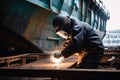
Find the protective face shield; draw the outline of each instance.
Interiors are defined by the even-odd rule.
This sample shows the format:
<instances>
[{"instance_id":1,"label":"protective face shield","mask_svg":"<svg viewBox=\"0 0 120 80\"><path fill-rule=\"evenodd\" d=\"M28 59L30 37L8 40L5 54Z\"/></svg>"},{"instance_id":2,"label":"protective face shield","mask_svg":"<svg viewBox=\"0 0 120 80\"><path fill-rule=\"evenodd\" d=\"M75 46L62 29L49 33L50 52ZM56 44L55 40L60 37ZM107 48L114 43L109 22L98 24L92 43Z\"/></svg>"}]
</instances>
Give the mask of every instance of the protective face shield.
<instances>
[{"instance_id":1,"label":"protective face shield","mask_svg":"<svg viewBox=\"0 0 120 80\"><path fill-rule=\"evenodd\" d=\"M69 38L68 37L68 36L67 32L63 31L64 30L60 30L55 33L65 39Z\"/></svg>"},{"instance_id":2,"label":"protective face shield","mask_svg":"<svg viewBox=\"0 0 120 80\"><path fill-rule=\"evenodd\" d=\"M56 34L66 39L70 33L71 31L71 25L70 18L68 17L63 16L59 15L57 15L53 20L53 26L56 30Z\"/></svg>"}]
</instances>

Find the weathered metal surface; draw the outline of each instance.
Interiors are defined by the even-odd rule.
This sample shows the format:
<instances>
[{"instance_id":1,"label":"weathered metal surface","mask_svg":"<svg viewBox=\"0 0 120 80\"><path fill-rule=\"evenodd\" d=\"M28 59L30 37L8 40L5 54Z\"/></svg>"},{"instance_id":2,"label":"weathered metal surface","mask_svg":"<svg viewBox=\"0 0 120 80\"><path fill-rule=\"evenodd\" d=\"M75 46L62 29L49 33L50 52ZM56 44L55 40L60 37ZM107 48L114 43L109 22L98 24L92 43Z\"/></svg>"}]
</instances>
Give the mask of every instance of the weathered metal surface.
<instances>
[{"instance_id":1,"label":"weathered metal surface","mask_svg":"<svg viewBox=\"0 0 120 80\"><path fill-rule=\"evenodd\" d=\"M79 69L69 68L72 64L73 66L75 59L76 61L76 56L71 56L73 57L66 58L63 62L63 63L58 64L58 65L51 62L49 58L44 59L34 62L18 67L14 68L15 69L11 68L7 69L8 68L0 68L0 76L3 77L9 76L10 77L42 77L53 78L68 79L70 80L75 79L80 79L85 80L90 79L90 80L94 79L95 80L95 79L106 80L106 79L113 80L119 80L120 78L119 79L120 74L120 70L116 70L104 69Z\"/></svg>"},{"instance_id":2,"label":"weathered metal surface","mask_svg":"<svg viewBox=\"0 0 120 80\"><path fill-rule=\"evenodd\" d=\"M77 56L72 56L68 58L66 58L61 62L60 63L56 63L52 62L51 58L50 57L48 58L43 59L27 64L19 67L17 68L26 69L30 69L28 68L35 69L66 69L73 65L77 60Z\"/></svg>"},{"instance_id":3,"label":"weathered metal surface","mask_svg":"<svg viewBox=\"0 0 120 80\"><path fill-rule=\"evenodd\" d=\"M24 56L25 57L29 55L31 54L22 54L20 55L11 56L5 57L0 57L0 67L3 67L8 68L12 66L15 67L16 63L18 67L18 65L23 65L25 63L26 65L26 62L24 62L25 60Z\"/></svg>"},{"instance_id":4,"label":"weathered metal surface","mask_svg":"<svg viewBox=\"0 0 120 80\"><path fill-rule=\"evenodd\" d=\"M44 53L43 52L41 49L34 45L29 41L25 38L18 34L17 34L5 26L1 26L0 33L0 48L1 54L0 52L0 57L5 56L9 56L21 54L32 52L40 53Z\"/></svg>"},{"instance_id":5,"label":"weathered metal surface","mask_svg":"<svg viewBox=\"0 0 120 80\"><path fill-rule=\"evenodd\" d=\"M72 80L70 79L79 79L86 80L90 79L93 80L91 79L98 80L96 79L105 80L118 80L120 79L119 75L120 77L120 72L119 70L115 71L117 70L111 70L95 69L8 69L2 68L4 69L0 69L0 76L5 77L5 76L9 77L7 76L11 77L9 76L14 77L12 76L17 77L48 77L57 78L68 79Z\"/></svg>"},{"instance_id":6,"label":"weathered metal surface","mask_svg":"<svg viewBox=\"0 0 120 80\"><path fill-rule=\"evenodd\" d=\"M52 13L51 15L50 12L38 7L23 0L21 1L15 1L17 0L9 1L1 0L0 10L1 11L0 15L1 17L0 21L1 31L1 37L0 41L1 45L0 46L1 46L2 54L0 54L2 56L16 55L17 54L37 52L39 53L43 53L43 52L40 48L44 49L48 49L49 45L49 40L46 40L47 37L51 37L55 35L55 34L52 33L54 32L49 26L51 25L49 25L51 20L47 20L46 16L47 17L50 14L52 17ZM10 52L8 49L8 48L12 48L11 47L15 48L15 51ZM11 32L13 33L15 34L11 34ZM56 41L52 41L53 43ZM19 36L14 36L17 35ZM36 47L36 51L35 49ZM54 44L53 45L54 47ZM35 47L32 47L33 46Z\"/></svg>"}]
</instances>

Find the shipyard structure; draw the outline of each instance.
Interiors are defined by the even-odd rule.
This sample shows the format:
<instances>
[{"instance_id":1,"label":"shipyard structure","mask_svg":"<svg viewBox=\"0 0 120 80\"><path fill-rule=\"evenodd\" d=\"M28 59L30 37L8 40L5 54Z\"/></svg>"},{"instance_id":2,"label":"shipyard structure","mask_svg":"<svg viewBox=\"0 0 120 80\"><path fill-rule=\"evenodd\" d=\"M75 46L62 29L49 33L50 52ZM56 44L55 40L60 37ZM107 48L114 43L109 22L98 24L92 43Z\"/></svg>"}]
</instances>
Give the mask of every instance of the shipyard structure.
<instances>
[{"instance_id":1,"label":"shipyard structure","mask_svg":"<svg viewBox=\"0 0 120 80\"><path fill-rule=\"evenodd\" d=\"M108 10L105 7L102 0L9 0L0 0L0 45L0 49L1 53L0 56L7 56L25 53L39 53L37 52L43 53L43 51L47 51L52 50L57 46L61 46L61 44L63 41L63 39L55 34L55 30L54 30L52 25L52 21L55 15L59 14L68 15L71 17L74 17L75 19L89 23L98 33L100 35L101 39L105 36L106 32L106 23L109 18L110 18L110 14Z\"/></svg>"},{"instance_id":2,"label":"shipyard structure","mask_svg":"<svg viewBox=\"0 0 120 80\"><path fill-rule=\"evenodd\" d=\"M51 59L51 51L57 50L57 49L61 48L62 44L64 41L64 39L60 37L55 34L56 32L52 25L52 22L55 16L59 14L72 17L73 18L80 21L86 22L91 25L92 28L97 31L97 32L101 39L105 38L106 32L106 27L107 20L111 19L110 18L110 14L108 10L106 8L103 1L101 0L0 0L0 80L33 80L81 80L89 80L87 79L94 80L98 80L96 79L105 80L120 80L120 51L115 52L108 49L106 49L102 60L100 65L98 69L74 69L74 65L76 60L78 60L78 56L77 55L73 55L68 58L62 59L64 60L60 62L62 63L57 63L57 60L52 57ZM35 78L37 77L38 79Z\"/></svg>"}]
</instances>

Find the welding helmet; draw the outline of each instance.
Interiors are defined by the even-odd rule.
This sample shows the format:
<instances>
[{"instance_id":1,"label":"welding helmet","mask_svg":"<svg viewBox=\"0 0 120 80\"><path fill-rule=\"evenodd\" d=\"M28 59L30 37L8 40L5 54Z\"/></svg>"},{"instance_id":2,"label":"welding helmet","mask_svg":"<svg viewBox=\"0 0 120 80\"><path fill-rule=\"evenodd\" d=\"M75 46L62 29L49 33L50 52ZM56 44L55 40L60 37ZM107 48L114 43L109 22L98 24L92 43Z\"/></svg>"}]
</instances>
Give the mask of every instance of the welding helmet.
<instances>
[{"instance_id":1,"label":"welding helmet","mask_svg":"<svg viewBox=\"0 0 120 80\"><path fill-rule=\"evenodd\" d=\"M56 34L64 38L67 38L71 31L71 21L69 17L67 16L58 15L54 17L56 18L53 19L53 24L52 22L54 29L55 27L56 33Z\"/></svg>"}]
</instances>

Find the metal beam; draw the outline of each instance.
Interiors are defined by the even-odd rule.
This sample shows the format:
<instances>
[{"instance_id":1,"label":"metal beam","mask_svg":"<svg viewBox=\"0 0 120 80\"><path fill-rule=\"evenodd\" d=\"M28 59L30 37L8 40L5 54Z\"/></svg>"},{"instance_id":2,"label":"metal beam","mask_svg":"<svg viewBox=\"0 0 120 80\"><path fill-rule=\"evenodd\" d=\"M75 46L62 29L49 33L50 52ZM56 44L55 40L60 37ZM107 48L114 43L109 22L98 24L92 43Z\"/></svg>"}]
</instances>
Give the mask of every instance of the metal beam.
<instances>
[{"instance_id":1,"label":"metal beam","mask_svg":"<svg viewBox=\"0 0 120 80\"><path fill-rule=\"evenodd\" d=\"M97 79L101 80L105 79L103 80L109 80L107 79L112 80L120 80L120 70L111 70L95 69L10 69L0 68L0 76L9 77L46 77L59 78L66 79L64 78L71 79L78 79L85 80L89 79L90 80L95 79L93 80Z\"/></svg>"}]
</instances>

